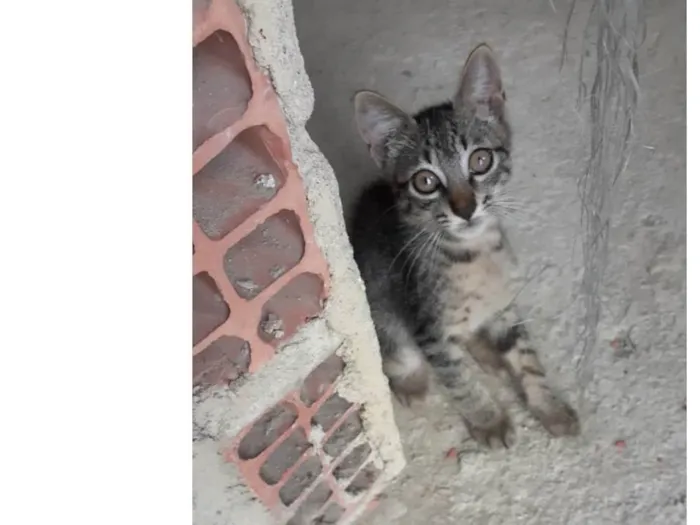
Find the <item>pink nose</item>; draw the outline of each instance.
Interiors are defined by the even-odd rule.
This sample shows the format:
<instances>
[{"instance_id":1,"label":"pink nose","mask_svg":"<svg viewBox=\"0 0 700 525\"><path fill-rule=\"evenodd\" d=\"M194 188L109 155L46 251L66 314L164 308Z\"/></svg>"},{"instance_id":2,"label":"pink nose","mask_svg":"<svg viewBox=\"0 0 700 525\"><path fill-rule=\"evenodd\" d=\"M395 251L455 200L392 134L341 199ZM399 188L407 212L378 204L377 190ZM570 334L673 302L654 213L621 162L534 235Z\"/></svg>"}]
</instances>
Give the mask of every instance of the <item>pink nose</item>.
<instances>
[{"instance_id":1,"label":"pink nose","mask_svg":"<svg viewBox=\"0 0 700 525\"><path fill-rule=\"evenodd\" d=\"M450 194L449 200L452 211L458 216L466 220L470 220L476 209L476 198L473 191L467 188L454 191Z\"/></svg>"}]
</instances>

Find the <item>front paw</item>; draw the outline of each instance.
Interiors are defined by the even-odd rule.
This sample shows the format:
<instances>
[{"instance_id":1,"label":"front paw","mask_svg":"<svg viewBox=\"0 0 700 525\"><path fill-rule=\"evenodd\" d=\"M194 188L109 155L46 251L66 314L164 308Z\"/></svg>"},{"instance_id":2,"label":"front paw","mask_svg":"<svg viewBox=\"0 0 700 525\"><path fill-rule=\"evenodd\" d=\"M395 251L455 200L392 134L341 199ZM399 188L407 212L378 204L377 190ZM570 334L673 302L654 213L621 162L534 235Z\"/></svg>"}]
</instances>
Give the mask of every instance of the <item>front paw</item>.
<instances>
[{"instance_id":1,"label":"front paw","mask_svg":"<svg viewBox=\"0 0 700 525\"><path fill-rule=\"evenodd\" d=\"M401 405L409 407L416 401L420 401L424 400L427 394L429 386L429 376L424 370L420 370L412 374L402 377L389 379L389 384L392 391Z\"/></svg>"},{"instance_id":2,"label":"front paw","mask_svg":"<svg viewBox=\"0 0 700 525\"><path fill-rule=\"evenodd\" d=\"M484 413L465 418L465 423L472 438L478 443L483 446L491 449L510 448L514 442L514 431L511 422L505 413L496 413L482 414Z\"/></svg>"},{"instance_id":3,"label":"front paw","mask_svg":"<svg viewBox=\"0 0 700 525\"><path fill-rule=\"evenodd\" d=\"M576 436L580 434L580 425L578 416L575 410L562 400L552 396L544 406L538 407L532 407L532 412L550 434L555 437L570 436Z\"/></svg>"}]
</instances>

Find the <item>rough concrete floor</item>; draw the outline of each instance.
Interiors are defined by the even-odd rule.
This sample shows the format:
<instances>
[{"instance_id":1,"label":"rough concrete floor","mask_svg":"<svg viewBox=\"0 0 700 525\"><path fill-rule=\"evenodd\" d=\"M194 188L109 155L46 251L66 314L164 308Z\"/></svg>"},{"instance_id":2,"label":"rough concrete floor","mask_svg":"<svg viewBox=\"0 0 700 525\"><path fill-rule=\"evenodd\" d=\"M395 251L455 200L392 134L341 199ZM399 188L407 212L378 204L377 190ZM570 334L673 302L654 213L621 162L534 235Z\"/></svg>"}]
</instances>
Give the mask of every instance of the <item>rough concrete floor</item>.
<instances>
[{"instance_id":1,"label":"rough concrete floor","mask_svg":"<svg viewBox=\"0 0 700 525\"><path fill-rule=\"evenodd\" d=\"M572 304L580 277L579 222L576 179L583 169L588 140L581 115L576 111L576 55L559 71L559 52L568 2L560 0L296 0L295 5L298 34L316 96L315 112L309 124L310 133L335 168L346 207L375 172L355 132L350 101L353 91L364 87L379 90L407 109L450 96L466 54L477 42L488 41L500 56L516 138L515 173L511 188L527 210L508 226L523 267L531 274L550 264L532 283L521 299L529 311L530 327L543 343L543 358L556 382L581 409L585 434L575 441L551 440L523 411L515 410L519 442L509 451L484 454L465 451L460 460L444 457L449 448L470 449L460 422L440 398L433 394L424 406L410 410L396 406L396 415L409 465L375 512L365 518L365 525L466 523L473 524L685 524L686 433L685 268L685 3L679 0L648 0L648 35L640 63L643 96L633 157L616 196L616 215L611 235L611 260L605 290L606 312L600 326L601 341L591 370L592 380L586 384L577 379L574 352L579 316ZM590 1L579 0L572 31L571 51L577 51ZM631 346L616 350L608 344L617 334L631 330Z\"/></svg>"}]
</instances>

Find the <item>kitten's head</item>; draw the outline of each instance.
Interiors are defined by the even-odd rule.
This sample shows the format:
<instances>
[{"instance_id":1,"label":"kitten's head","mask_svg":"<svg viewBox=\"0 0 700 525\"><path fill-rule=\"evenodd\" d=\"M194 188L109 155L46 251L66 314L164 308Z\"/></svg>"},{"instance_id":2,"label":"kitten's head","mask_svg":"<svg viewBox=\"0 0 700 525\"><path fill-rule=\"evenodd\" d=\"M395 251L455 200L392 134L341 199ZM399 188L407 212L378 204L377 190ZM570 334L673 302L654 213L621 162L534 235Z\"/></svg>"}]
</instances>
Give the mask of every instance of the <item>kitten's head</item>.
<instances>
[{"instance_id":1,"label":"kitten's head","mask_svg":"<svg viewBox=\"0 0 700 525\"><path fill-rule=\"evenodd\" d=\"M444 240L466 245L497 224L494 208L511 172L510 149L510 131L505 112L505 99L499 67L490 48L483 44L473 50L463 67L458 90L452 101L425 109L412 117L377 94L369 91L361 91L355 95L355 115L360 134L367 145L372 157L396 189L401 219L432 233L443 233Z\"/></svg>"}]
</instances>

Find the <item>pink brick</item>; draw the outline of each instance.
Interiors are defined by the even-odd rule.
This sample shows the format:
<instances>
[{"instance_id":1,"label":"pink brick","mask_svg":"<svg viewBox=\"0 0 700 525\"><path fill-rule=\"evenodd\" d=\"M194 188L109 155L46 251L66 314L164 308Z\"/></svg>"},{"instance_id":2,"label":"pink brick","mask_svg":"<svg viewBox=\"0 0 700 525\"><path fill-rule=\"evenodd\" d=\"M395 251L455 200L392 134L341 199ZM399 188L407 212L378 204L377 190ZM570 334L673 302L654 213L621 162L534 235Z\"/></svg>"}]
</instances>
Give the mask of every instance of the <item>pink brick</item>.
<instances>
[{"instance_id":1,"label":"pink brick","mask_svg":"<svg viewBox=\"0 0 700 525\"><path fill-rule=\"evenodd\" d=\"M296 331L298 327L321 312L323 296L323 282L317 275L305 273L296 277L288 284L273 296L263 307L259 329L259 334L262 339L271 343L288 338Z\"/></svg>"},{"instance_id":2,"label":"pink brick","mask_svg":"<svg viewBox=\"0 0 700 525\"><path fill-rule=\"evenodd\" d=\"M195 47L193 53L193 145L195 149L202 145L205 141L233 124L242 117L252 96L251 84L243 58L236 42L230 33L223 31L216 31Z\"/></svg>"},{"instance_id":3,"label":"pink brick","mask_svg":"<svg viewBox=\"0 0 700 525\"><path fill-rule=\"evenodd\" d=\"M193 88L194 92L193 161L193 272L194 276L193 383L207 387L224 384L236 390L242 377L255 378L276 355L277 350L307 322L321 313L329 291L328 265L314 239L304 186L293 162L286 122L270 80L257 68L246 38L246 23L233 0L193 0ZM346 363L334 354L255 421L247 425L222 451L222 458L237 468L253 494L282 523L301 525L303 517L313 513L320 523L340 523L356 509L367 504L356 497L372 489L377 474L371 460L372 447L362 440L361 406L344 399L337 390ZM305 351L300 345L289 345L283 352Z\"/></svg>"},{"instance_id":4,"label":"pink brick","mask_svg":"<svg viewBox=\"0 0 700 525\"><path fill-rule=\"evenodd\" d=\"M344 362L335 354L319 365L307 378L306 378L300 391L300 399L307 407L316 402L330 388L332 384L340 375L344 368Z\"/></svg>"},{"instance_id":5,"label":"pink brick","mask_svg":"<svg viewBox=\"0 0 700 525\"><path fill-rule=\"evenodd\" d=\"M247 342L233 336L223 336L194 357L193 368L193 384L205 387L235 381L249 370L250 362L250 347Z\"/></svg>"},{"instance_id":6,"label":"pink brick","mask_svg":"<svg viewBox=\"0 0 700 525\"><path fill-rule=\"evenodd\" d=\"M242 440L238 449L238 454L241 459L248 460L252 459L258 456L269 447L287 431L297 419L297 413L293 405L285 403L280 403L268 411L255 423Z\"/></svg>"},{"instance_id":7,"label":"pink brick","mask_svg":"<svg viewBox=\"0 0 700 525\"><path fill-rule=\"evenodd\" d=\"M306 206L304 187L292 159L285 121L268 78L256 68L245 37L245 24L233 0L194 1L194 55L193 254L194 274L208 276L207 287L216 290L215 299L201 300L202 290L195 290L194 355L198 355L225 335L247 342L250 352L249 373L253 374L275 354L275 347L295 333L302 324L319 313L328 291L328 271L327 264L314 240ZM219 371L219 379L231 372Z\"/></svg>"},{"instance_id":8,"label":"pink brick","mask_svg":"<svg viewBox=\"0 0 700 525\"><path fill-rule=\"evenodd\" d=\"M268 218L252 232L227 251L224 261L225 271L239 296L245 299L250 299L256 296L268 286L295 266L301 261L304 251L304 241L297 215L290 210L283 210Z\"/></svg>"},{"instance_id":9,"label":"pink brick","mask_svg":"<svg viewBox=\"0 0 700 525\"><path fill-rule=\"evenodd\" d=\"M193 277L193 307L194 313L193 340L193 344L197 344L225 321L229 314L229 309L214 281L207 273L199 273Z\"/></svg>"},{"instance_id":10,"label":"pink brick","mask_svg":"<svg viewBox=\"0 0 700 525\"><path fill-rule=\"evenodd\" d=\"M220 153L209 162L194 178L193 191L193 211L195 220L209 238L219 240L232 231L261 207L276 195L285 182L284 174L271 155L269 149L278 140L264 127L258 126L244 130Z\"/></svg>"}]
</instances>

